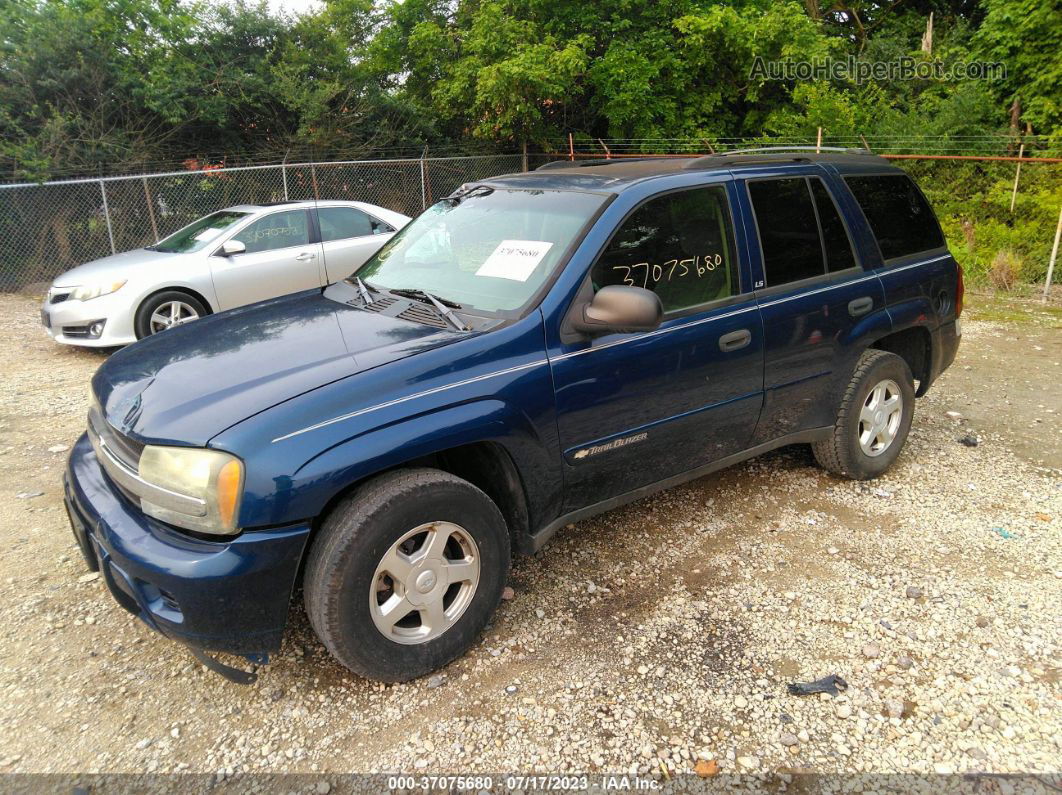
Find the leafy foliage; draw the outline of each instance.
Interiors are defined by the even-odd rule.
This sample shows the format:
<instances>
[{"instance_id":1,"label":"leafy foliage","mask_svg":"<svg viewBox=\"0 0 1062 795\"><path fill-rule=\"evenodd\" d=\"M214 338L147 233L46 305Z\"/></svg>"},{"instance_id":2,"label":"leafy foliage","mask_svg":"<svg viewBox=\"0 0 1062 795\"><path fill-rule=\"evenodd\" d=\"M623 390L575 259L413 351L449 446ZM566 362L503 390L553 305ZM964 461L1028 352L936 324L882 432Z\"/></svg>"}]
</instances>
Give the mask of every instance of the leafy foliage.
<instances>
[{"instance_id":1,"label":"leafy foliage","mask_svg":"<svg viewBox=\"0 0 1062 795\"><path fill-rule=\"evenodd\" d=\"M569 133L588 144L609 138L640 139L647 151L659 144L647 139L782 136L891 136L913 150L928 150L942 140L1005 132L1013 123L1062 140L1062 6L1030 0L608 0L328 0L320 11L294 18L271 13L264 0L0 0L0 163L7 176L36 179L200 158L275 158L310 149L319 157L455 146L562 148ZM953 244L967 251L973 273L986 273L998 251L1007 249L1029 279L1038 275L1060 197L1058 168L1026 168L1015 214L1009 212L1010 167L915 164L933 177L926 181ZM753 73L754 63L830 58L869 63L907 58L950 65L979 59L1004 63L1004 80L770 80ZM931 12L934 20L931 56L921 46Z\"/></svg>"}]
</instances>

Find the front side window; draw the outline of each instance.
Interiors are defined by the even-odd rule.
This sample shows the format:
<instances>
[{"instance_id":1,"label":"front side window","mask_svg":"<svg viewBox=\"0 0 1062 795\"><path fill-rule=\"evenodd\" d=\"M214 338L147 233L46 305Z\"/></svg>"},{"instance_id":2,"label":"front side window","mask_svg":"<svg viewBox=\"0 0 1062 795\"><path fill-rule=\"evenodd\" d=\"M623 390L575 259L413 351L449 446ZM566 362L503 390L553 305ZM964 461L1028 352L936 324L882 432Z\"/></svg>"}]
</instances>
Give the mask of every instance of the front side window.
<instances>
[{"instance_id":1,"label":"front side window","mask_svg":"<svg viewBox=\"0 0 1062 795\"><path fill-rule=\"evenodd\" d=\"M317 210L322 242L327 242L350 238L366 236L374 234L372 219L365 213L355 208L343 207L324 207Z\"/></svg>"},{"instance_id":2,"label":"front side window","mask_svg":"<svg viewBox=\"0 0 1062 795\"><path fill-rule=\"evenodd\" d=\"M886 260L940 248L945 244L939 225L929 204L912 180L903 174L847 177L845 181L857 200L878 242L882 257Z\"/></svg>"},{"instance_id":3,"label":"front side window","mask_svg":"<svg viewBox=\"0 0 1062 795\"><path fill-rule=\"evenodd\" d=\"M255 253L308 244L309 234L306 210L292 210L270 214L256 221L232 238L244 243L247 253Z\"/></svg>"},{"instance_id":4,"label":"front side window","mask_svg":"<svg viewBox=\"0 0 1062 795\"><path fill-rule=\"evenodd\" d=\"M478 186L431 206L401 230L355 273L371 287L419 289L460 304L465 308L490 312L515 312L525 306L556 270L569 247L606 200L602 195L571 190L508 189Z\"/></svg>"},{"instance_id":5,"label":"front side window","mask_svg":"<svg viewBox=\"0 0 1062 795\"><path fill-rule=\"evenodd\" d=\"M736 295L738 290L732 251L732 230L725 190L722 186L711 186L656 197L638 208L619 228L591 270L591 277L595 291L606 285L630 285L652 290L660 297L665 313L679 311Z\"/></svg>"},{"instance_id":6,"label":"front side window","mask_svg":"<svg viewBox=\"0 0 1062 795\"><path fill-rule=\"evenodd\" d=\"M198 220L169 236L152 246L148 246L149 250L171 253L184 253L197 251L205 247L213 240L245 218L248 213L233 211L219 211Z\"/></svg>"}]
</instances>

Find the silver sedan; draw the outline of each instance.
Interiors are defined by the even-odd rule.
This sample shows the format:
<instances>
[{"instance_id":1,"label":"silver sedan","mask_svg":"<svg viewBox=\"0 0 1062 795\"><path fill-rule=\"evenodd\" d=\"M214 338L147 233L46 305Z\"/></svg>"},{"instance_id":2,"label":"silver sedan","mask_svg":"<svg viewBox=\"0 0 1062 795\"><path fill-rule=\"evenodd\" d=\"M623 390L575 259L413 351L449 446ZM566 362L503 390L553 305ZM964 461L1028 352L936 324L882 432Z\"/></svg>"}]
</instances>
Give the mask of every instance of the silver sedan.
<instances>
[{"instance_id":1,"label":"silver sedan","mask_svg":"<svg viewBox=\"0 0 1062 795\"><path fill-rule=\"evenodd\" d=\"M71 269L55 279L42 306L42 323L57 342L94 347L120 346L207 314L338 281L349 275L411 219L406 216L371 204L346 201L307 201L230 207L200 219L151 246L103 258Z\"/></svg>"}]
</instances>

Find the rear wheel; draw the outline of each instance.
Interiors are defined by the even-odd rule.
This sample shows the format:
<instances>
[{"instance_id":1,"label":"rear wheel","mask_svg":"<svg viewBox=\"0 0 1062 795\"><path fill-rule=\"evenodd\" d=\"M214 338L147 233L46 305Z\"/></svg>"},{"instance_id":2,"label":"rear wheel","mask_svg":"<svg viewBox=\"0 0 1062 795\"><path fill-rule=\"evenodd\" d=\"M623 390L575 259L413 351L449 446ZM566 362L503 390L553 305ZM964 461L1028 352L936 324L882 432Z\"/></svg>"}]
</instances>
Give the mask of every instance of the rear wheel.
<instances>
[{"instance_id":1,"label":"rear wheel","mask_svg":"<svg viewBox=\"0 0 1062 795\"><path fill-rule=\"evenodd\" d=\"M510 549L507 527L496 505L477 487L451 474L431 469L410 469L388 473L365 484L338 505L326 519L310 551L305 575L305 604L312 626L333 657L357 674L384 681L405 681L439 668L463 653L474 641L498 605L509 571Z\"/></svg>"},{"instance_id":2,"label":"rear wheel","mask_svg":"<svg viewBox=\"0 0 1062 795\"><path fill-rule=\"evenodd\" d=\"M888 352L872 349L863 353L843 396L833 432L828 439L813 444L812 448L817 461L824 468L836 474L859 480L871 479L885 472L899 456L908 435L913 416L914 398L913 380L909 367L901 357Z\"/></svg>"},{"instance_id":3,"label":"rear wheel","mask_svg":"<svg viewBox=\"0 0 1062 795\"><path fill-rule=\"evenodd\" d=\"M169 290L154 295L145 300L138 309L135 318L135 330L138 339L155 334L173 327L192 321L209 314L209 309L197 298L185 292L176 290Z\"/></svg>"}]
</instances>

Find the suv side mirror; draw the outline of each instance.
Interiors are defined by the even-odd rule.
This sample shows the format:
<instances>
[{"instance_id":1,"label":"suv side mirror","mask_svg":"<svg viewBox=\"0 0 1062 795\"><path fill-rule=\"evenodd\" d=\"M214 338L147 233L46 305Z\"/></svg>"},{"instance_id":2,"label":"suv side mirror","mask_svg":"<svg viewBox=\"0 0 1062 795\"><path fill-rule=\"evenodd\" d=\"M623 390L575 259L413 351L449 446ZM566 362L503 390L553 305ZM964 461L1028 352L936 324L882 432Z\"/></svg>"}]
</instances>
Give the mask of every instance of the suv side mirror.
<instances>
[{"instance_id":1,"label":"suv side mirror","mask_svg":"<svg viewBox=\"0 0 1062 795\"><path fill-rule=\"evenodd\" d=\"M221 248L221 254L226 257L247 252L246 251L246 246L242 241L231 239L223 244Z\"/></svg>"},{"instance_id":2,"label":"suv side mirror","mask_svg":"<svg viewBox=\"0 0 1062 795\"><path fill-rule=\"evenodd\" d=\"M591 335L608 333L650 331L656 329L662 321L663 311L660 299L654 292L643 288L623 285L611 285L600 288L591 301L575 308L570 326L577 331Z\"/></svg>"}]
</instances>

